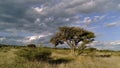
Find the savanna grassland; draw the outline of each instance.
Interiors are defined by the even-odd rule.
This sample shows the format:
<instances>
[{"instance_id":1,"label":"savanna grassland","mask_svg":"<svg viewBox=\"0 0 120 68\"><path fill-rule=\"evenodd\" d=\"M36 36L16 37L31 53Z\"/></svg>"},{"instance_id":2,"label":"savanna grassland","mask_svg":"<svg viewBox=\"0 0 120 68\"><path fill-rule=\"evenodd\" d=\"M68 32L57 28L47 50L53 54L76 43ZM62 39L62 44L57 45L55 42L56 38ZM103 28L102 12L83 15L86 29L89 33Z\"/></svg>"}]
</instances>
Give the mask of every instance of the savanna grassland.
<instances>
[{"instance_id":1,"label":"savanna grassland","mask_svg":"<svg viewBox=\"0 0 120 68\"><path fill-rule=\"evenodd\" d=\"M85 50L85 52L84 53L78 56L74 56L69 49L55 49L51 48L35 47L31 47L33 48L27 47L11 47L7 46L9 47L0 47L0 68L120 68L120 52L118 51L101 50L93 50L95 51Z\"/></svg>"}]
</instances>

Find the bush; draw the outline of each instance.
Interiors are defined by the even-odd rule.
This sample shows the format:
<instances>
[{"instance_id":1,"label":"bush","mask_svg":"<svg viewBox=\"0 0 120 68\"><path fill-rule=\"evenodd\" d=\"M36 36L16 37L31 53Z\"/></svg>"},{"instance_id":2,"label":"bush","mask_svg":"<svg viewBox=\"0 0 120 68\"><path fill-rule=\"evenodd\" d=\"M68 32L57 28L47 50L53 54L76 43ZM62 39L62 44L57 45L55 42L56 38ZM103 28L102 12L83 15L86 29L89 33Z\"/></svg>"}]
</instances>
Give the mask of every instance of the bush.
<instances>
[{"instance_id":1,"label":"bush","mask_svg":"<svg viewBox=\"0 0 120 68\"><path fill-rule=\"evenodd\" d=\"M87 50L91 52L96 51L98 50L95 48L88 48Z\"/></svg>"},{"instance_id":2,"label":"bush","mask_svg":"<svg viewBox=\"0 0 120 68\"><path fill-rule=\"evenodd\" d=\"M0 50L0 52L6 52L10 51L11 47L1 47Z\"/></svg>"},{"instance_id":3,"label":"bush","mask_svg":"<svg viewBox=\"0 0 120 68\"><path fill-rule=\"evenodd\" d=\"M36 45L34 44L28 44L27 47L36 47Z\"/></svg>"},{"instance_id":4,"label":"bush","mask_svg":"<svg viewBox=\"0 0 120 68\"><path fill-rule=\"evenodd\" d=\"M24 58L28 60L39 60L37 61L42 60L48 60L50 58L51 52L51 51L40 49L32 49L29 48L25 49L21 49L21 50L16 52L17 55Z\"/></svg>"}]
</instances>

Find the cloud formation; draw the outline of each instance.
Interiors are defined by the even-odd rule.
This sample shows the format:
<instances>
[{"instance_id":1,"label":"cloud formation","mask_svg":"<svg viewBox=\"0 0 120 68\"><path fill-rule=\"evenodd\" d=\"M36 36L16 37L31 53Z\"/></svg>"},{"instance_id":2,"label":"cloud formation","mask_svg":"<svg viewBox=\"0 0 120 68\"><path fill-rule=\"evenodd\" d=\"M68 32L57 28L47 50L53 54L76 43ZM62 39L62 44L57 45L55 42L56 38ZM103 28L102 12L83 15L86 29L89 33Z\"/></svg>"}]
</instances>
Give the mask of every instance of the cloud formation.
<instances>
[{"instance_id":1,"label":"cloud formation","mask_svg":"<svg viewBox=\"0 0 120 68\"><path fill-rule=\"evenodd\" d=\"M105 42L97 41L95 41L92 43L87 46L94 47L95 47L99 49L103 49L116 50L120 50L119 48L120 46L120 40L116 40L118 41L107 42L103 41Z\"/></svg>"},{"instance_id":2,"label":"cloud formation","mask_svg":"<svg viewBox=\"0 0 120 68\"><path fill-rule=\"evenodd\" d=\"M112 22L114 23L110 23L106 24L107 27L111 27L118 26L120 25L120 22Z\"/></svg>"},{"instance_id":3,"label":"cloud formation","mask_svg":"<svg viewBox=\"0 0 120 68\"><path fill-rule=\"evenodd\" d=\"M118 0L117 1L111 0L79 0L73 0L75 1L67 0L56 0L58 1L52 0L48 0L50 1L44 0L19 0L4 0L6 1L1 1L0 4L1 5L0 8L1 9L0 16L0 20L1 30L9 32L18 30L19 31L26 30L24 31L33 32L37 33L36 32L40 33L43 31L38 31L38 29L40 29L47 30L48 28L52 30L52 26L53 27L57 28L59 24L59 26L70 24L71 24L69 19L70 17L74 17L77 14L84 14L88 13L101 12L110 10L115 9L115 10L119 10L119 5L120 1ZM89 19L89 21L87 16L84 21L87 22L91 22L91 21L90 17ZM35 25L36 20L40 19L38 20L41 20L36 24ZM96 18L95 20L99 17L97 16L94 17ZM46 26L48 27L45 27ZM9 28L6 28L7 27Z\"/></svg>"},{"instance_id":4,"label":"cloud formation","mask_svg":"<svg viewBox=\"0 0 120 68\"><path fill-rule=\"evenodd\" d=\"M51 33L53 34L56 32L58 27L63 26L85 26L86 24L90 24L93 22L99 21L100 20L104 18L105 16L94 15L93 20L92 18L87 16L83 17L83 20L81 20L83 14L84 15L96 13L105 13L108 11L113 11L111 10L120 11L120 1L118 0L1 0L0 3L0 31L1 33L5 33L12 34L13 36L10 35L6 36L3 35L0 40L3 42L14 43L15 41L17 45L18 44L25 43L26 37L27 37L28 42L29 40L33 41L37 39L38 42L42 41L46 41L44 43L48 42L48 41L50 38L50 36L46 35ZM24 36L21 36L20 33L29 33L29 36L28 34L24 34ZM109 24L108 26L112 25L116 25L114 24ZM14 34L19 34L15 36L14 38ZM6 39L3 39L4 38Z\"/></svg>"}]
</instances>

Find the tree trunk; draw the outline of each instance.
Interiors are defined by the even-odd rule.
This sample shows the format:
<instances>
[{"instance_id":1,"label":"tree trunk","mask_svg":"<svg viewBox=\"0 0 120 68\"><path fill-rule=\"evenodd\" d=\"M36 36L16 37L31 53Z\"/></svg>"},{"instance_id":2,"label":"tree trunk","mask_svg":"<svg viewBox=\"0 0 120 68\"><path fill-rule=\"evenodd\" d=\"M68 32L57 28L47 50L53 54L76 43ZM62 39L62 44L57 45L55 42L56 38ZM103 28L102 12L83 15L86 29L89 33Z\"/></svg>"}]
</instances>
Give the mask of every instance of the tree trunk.
<instances>
[{"instance_id":1,"label":"tree trunk","mask_svg":"<svg viewBox=\"0 0 120 68\"><path fill-rule=\"evenodd\" d=\"M76 47L74 43L70 41L66 41L69 46L70 46L71 50L71 54L76 56L77 55L76 52Z\"/></svg>"},{"instance_id":2,"label":"tree trunk","mask_svg":"<svg viewBox=\"0 0 120 68\"><path fill-rule=\"evenodd\" d=\"M78 47L78 55L81 55L84 51L85 47L86 49L85 43L82 43L80 47Z\"/></svg>"}]
</instances>

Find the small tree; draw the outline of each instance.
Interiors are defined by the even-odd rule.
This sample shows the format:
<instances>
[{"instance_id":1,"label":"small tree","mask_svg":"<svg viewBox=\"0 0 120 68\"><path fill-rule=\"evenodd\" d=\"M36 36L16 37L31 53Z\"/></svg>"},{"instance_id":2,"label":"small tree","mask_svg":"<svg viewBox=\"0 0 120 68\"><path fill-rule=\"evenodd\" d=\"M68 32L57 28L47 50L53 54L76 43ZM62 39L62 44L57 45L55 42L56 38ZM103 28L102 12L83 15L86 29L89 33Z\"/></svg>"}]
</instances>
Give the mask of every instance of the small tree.
<instances>
[{"instance_id":1,"label":"small tree","mask_svg":"<svg viewBox=\"0 0 120 68\"><path fill-rule=\"evenodd\" d=\"M56 33L54 37L51 38L50 42L55 45L55 47L60 44L62 44L67 43L75 54L75 51L76 49L79 50L79 54L81 54L84 49L86 48L86 44L88 44L93 41L94 41L95 36L94 33L83 29L84 28L74 27L69 27L65 26L63 27L59 27L59 32ZM77 45L81 42L83 43L81 45Z\"/></svg>"}]
</instances>

